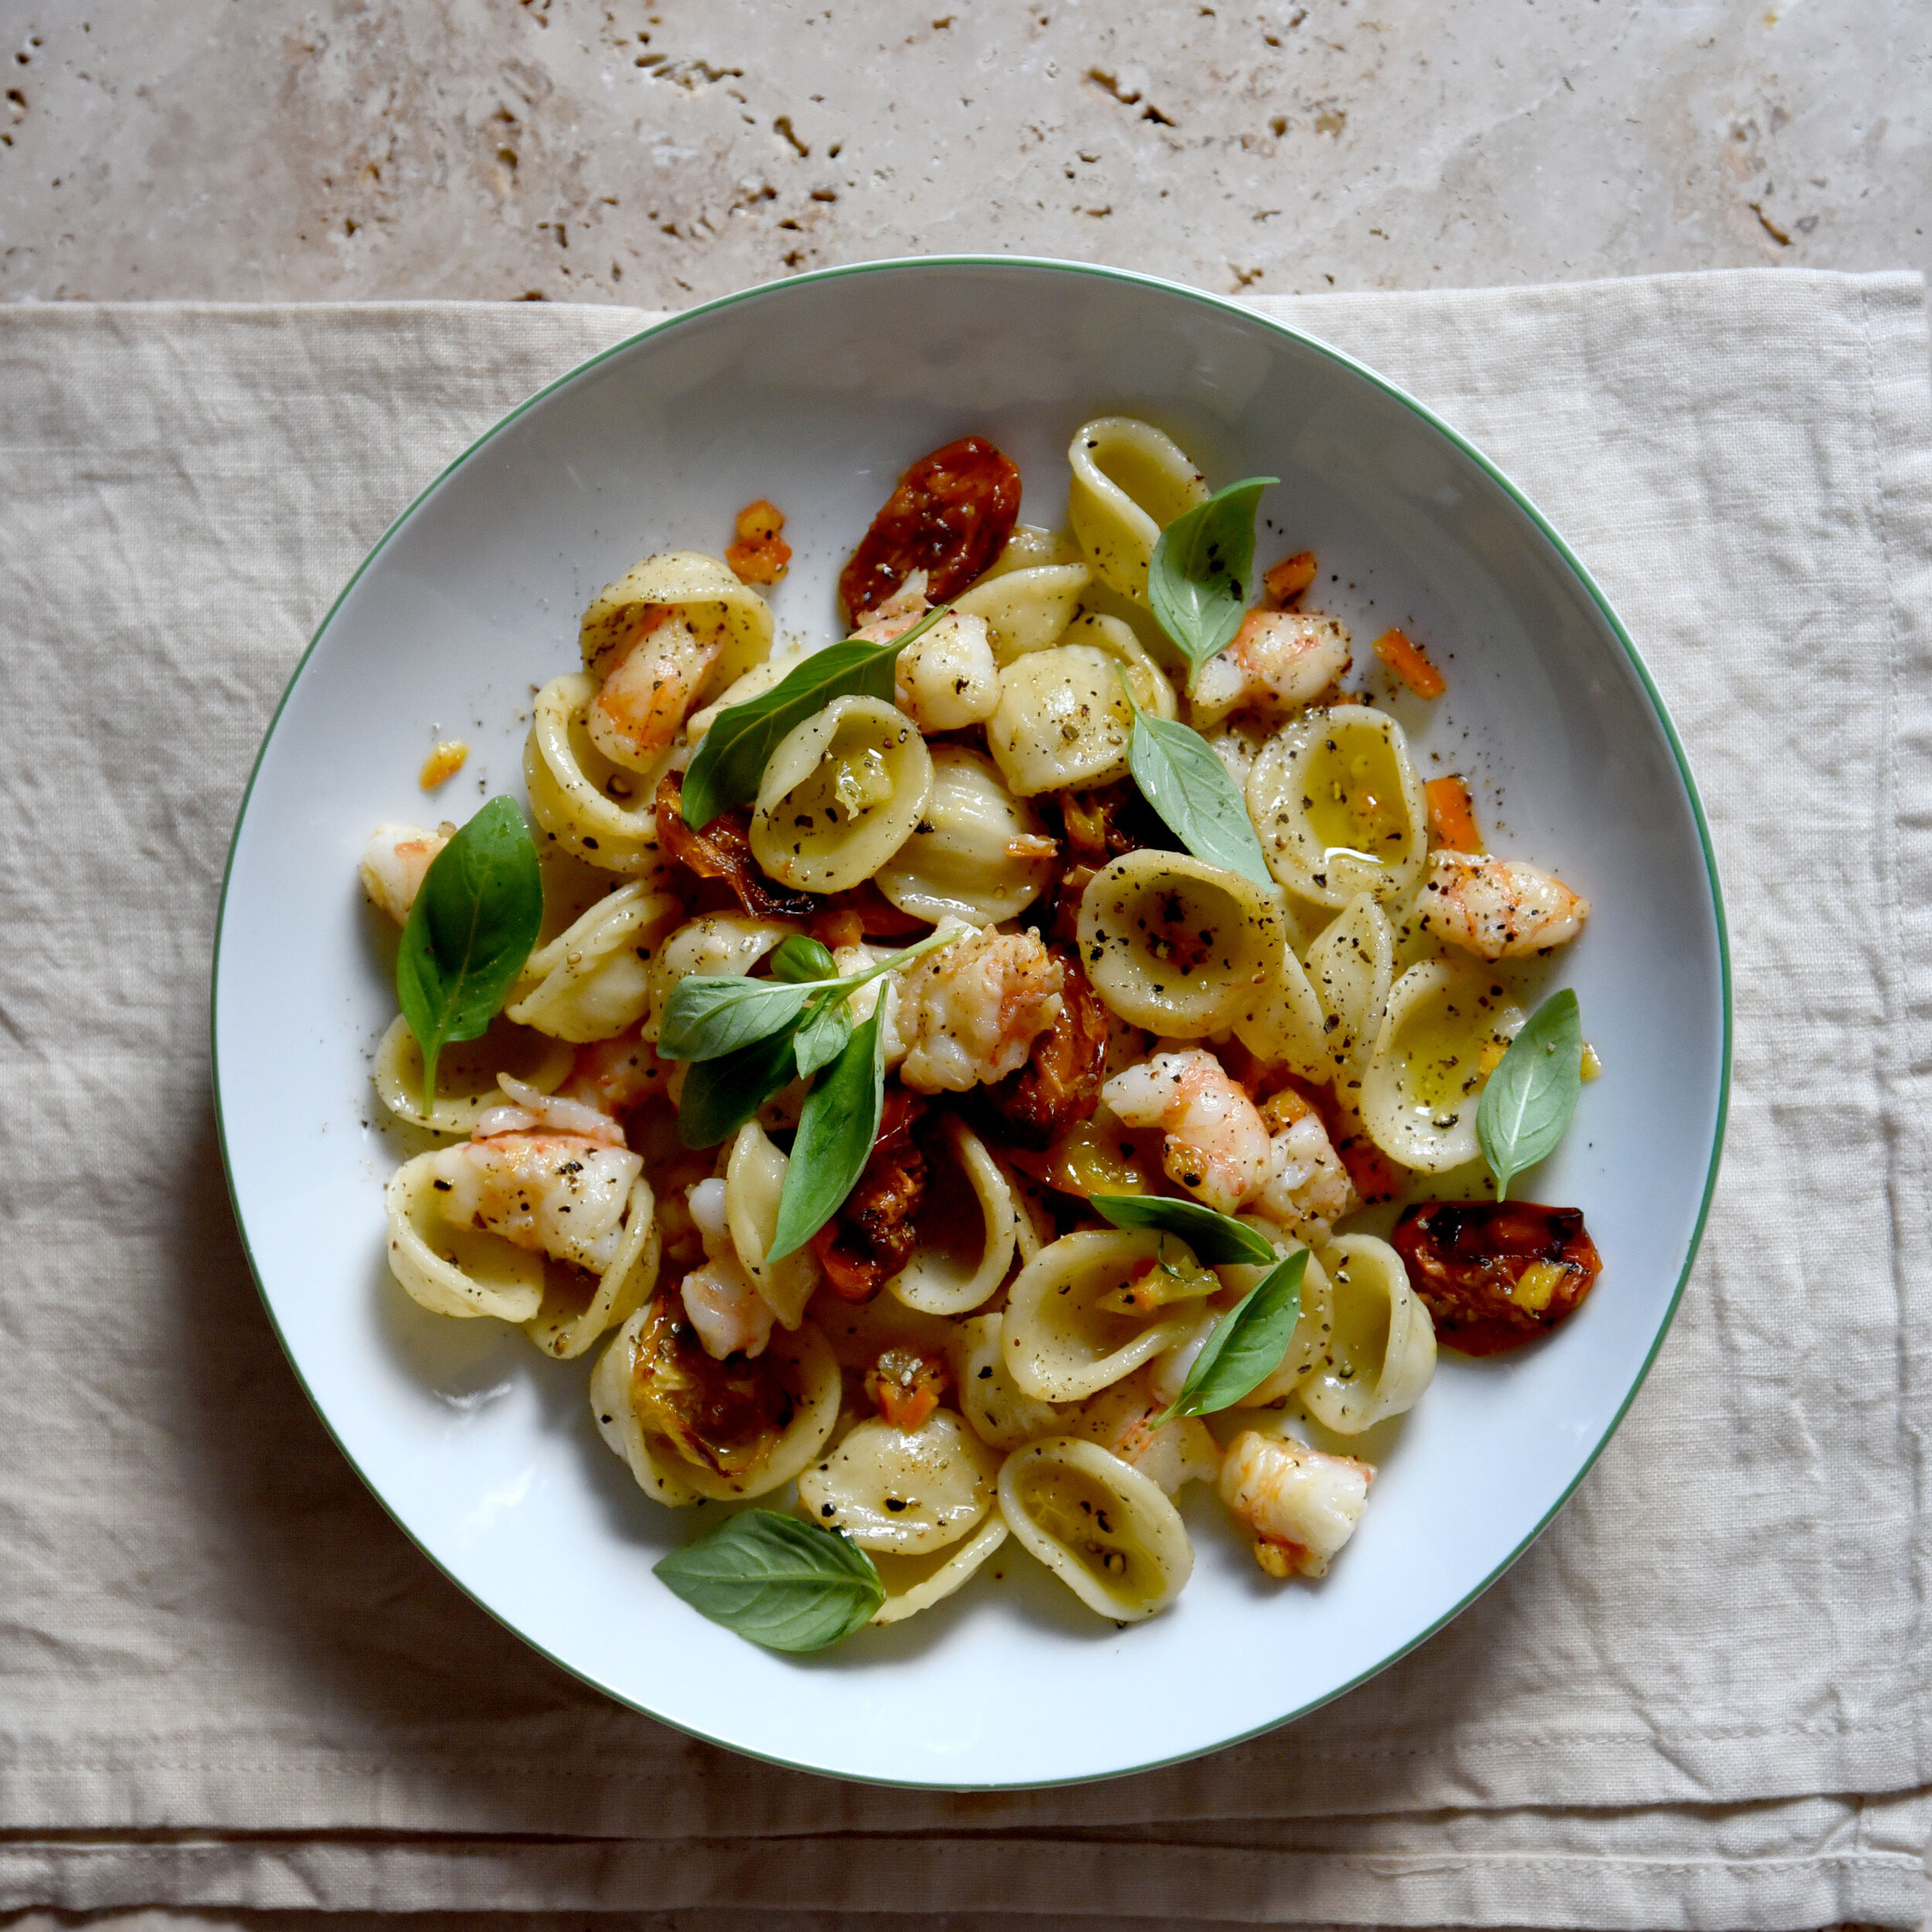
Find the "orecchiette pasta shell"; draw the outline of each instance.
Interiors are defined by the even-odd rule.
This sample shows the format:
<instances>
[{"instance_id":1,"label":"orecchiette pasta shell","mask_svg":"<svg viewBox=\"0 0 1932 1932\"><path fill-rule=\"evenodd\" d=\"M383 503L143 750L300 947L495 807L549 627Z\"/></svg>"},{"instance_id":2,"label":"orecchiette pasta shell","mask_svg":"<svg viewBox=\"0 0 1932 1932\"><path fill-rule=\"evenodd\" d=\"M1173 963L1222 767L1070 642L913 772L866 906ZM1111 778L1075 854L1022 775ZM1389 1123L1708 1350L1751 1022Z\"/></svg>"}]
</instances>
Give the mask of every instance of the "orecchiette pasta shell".
<instances>
[{"instance_id":1,"label":"orecchiette pasta shell","mask_svg":"<svg viewBox=\"0 0 1932 1932\"><path fill-rule=\"evenodd\" d=\"M955 1114L944 1116L940 1134L944 1158L928 1160L926 1190L914 1222L917 1245L909 1261L886 1284L889 1293L901 1303L923 1312L946 1317L965 1314L988 1301L1005 1279L1015 1253L1016 1209L1005 1176L981 1141Z\"/></svg>"},{"instance_id":2,"label":"orecchiette pasta shell","mask_svg":"<svg viewBox=\"0 0 1932 1932\"><path fill-rule=\"evenodd\" d=\"M520 1325L535 1317L543 1301L546 1270L546 1257L488 1232L457 1226L444 1216L439 1205L435 1165L438 1155L434 1152L416 1157L398 1169L386 1185L385 1200L389 1226L388 1257L392 1274L411 1298L433 1313L460 1318L490 1317Z\"/></svg>"},{"instance_id":3,"label":"orecchiette pasta shell","mask_svg":"<svg viewBox=\"0 0 1932 1932\"><path fill-rule=\"evenodd\" d=\"M1177 517L1206 500L1209 492L1204 479L1184 453L1165 434L1134 418L1105 417L1088 422L1075 434L1067 454L1073 476L1069 499L1069 522L1097 575L1115 590L1145 604L1148 570L1161 530Z\"/></svg>"},{"instance_id":4,"label":"orecchiette pasta shell","mask_svg":"<svg viewBox=\"0 0 1932 1932\"><path fill-rule=\"evenodd\" d=\"M593 1412L607 1445L628 1463L640 1486L666 1502L741 1499L765 1495L789 1481L819 1454L838 1417L842 1389L838 1365L824 1338L809 1321L794 1332L774 1329L765 1354L788 1376L795 1396L791 1418L767 1456L753 1468L727 1476L689 1461L671 1442L641 1427L631 1396L638 1336L651 1312L648 1304L628 1318L598 1364L590 1385Z\"/></svg>"},{"instance_id":5,"label":"orecchiette pasta shell","mask_svg":"<svg viewBox=\"0 0 1932 1932\"><path fill-rule=\"evenodd\" d=\"M953 609L960 614L980 617L986 624L996 660L1002 667L1028 652L1051 647L1072 621L1081 595L1091 581L1091 571L1084 563L1044 564L985 576L954 601Z\"/></svg>"},{"instance_id":6,"label":"orecchiette pasta shell","mask_svg":"<svg viewBox=\"0 0 1932 1932\"><path fill-rule=\"evenodd\" d=\"M1359 705L1307 713L1284 726L1257 756L1248 781L1248 803L1270 869L1287 889L1320 904L1339 910L1360 893L1381 902L1397 898L1414 885L1427 855L1427 816L1423 794L1400 725L1386 713Z\"/></svg>"},{"instance_id":7,"label":"orecchiette pasta shell","mask_svg":"<svg viewBox=\"0 0 1932 1932\"><path fill-rule=\"evenodd\" d=\"M778 1320L787 1328L798 1328L821 1272L808 1247L772 1264L764 1259L775 1231L788 1156L775 1146L757 1121L742 1127L733 1141L726 1172L726 1223L740 1263Z\"/></svg>"},{"instance_id":8,"label":"orecchiette pasta shell","mask_svg":"<svg viewBox=\"0 0 1932 1932\"><path fill-rule=\"evenodd\" d=\"M567 1077L574 1057L566 1044L519 1026L501 1015L480 1039L446 1046L439 1056L434 1107L423 1109L423 1068L422 1053L406 1019L399 1015L383 1035L374 1056L372 1077L378 1094L392 1114L412 1125L444 1134L468 1136L486 1109L509 1104L496 1080L505 1073L546 1093L552 1091Z\"/></svg>"},{"instance_id":9,"label":"orecchiette pasta shell","mask_svg":"<svg viewBox=\"0 0 1932 1932\"><path fill-rule=\"evenodd\" d=\"M980 584L1015 571L1082 562L1083 554L1077 539L1067 531L1054 531L1037 525L1016 523L999 556L978 580Z\"/></svg>"},{"instance_id":10,"label":"orecchiette pasta shell","mask_svg":"<svg viewBox=\"0 0 1932 1932\"><path fill-rule=\"evenodd\" d=\"M1389 920L1370 894L1359 894L1312 943L1307 954L1306 972L1323 1014L1334 1073L1358 1071L1373 1049L1381 1028L1393 979L1393 935Z\"/></svg>"},{"instance_id":11,"label":"orecchiette pasta shell","mask_svg":"<svg viewBox=\"0 0 1932 1932\"><path fill-rule=\"evenodd\" d=\"M1338 1434L1357 1434L1413 1406L1432 1379L1437 1353L1433 1322L1426 1308L1411 1291L1400 1257L1387 1243L1367 1235L1345 1235L1322 1250L1321 1258L1333 1292L1333 1329L1324 1361L1300 1387L1300 1400L1315 1419Z\"/></svg>"},{"instance_id":12,"label":"orecchiette pasta shell","mask_svg":"<svg viewBox=\"0 0 1932 1932\"><path fill-rule=\"evenodd\" d=\"M541 828L574 853L604 870L628 876L650 873L658 865L654 805L658 773L639 774L614 764L591 743L584 722L585 712L597 689L596 680L582 673L553 679L533 700L532 727L525 747L524 771L532 811Z\"/></svg>"},{"instance_id":13,"label":"orecchiette pasta shell","mask_svg":"<svg viewBox=\"0 0 1932 1932\"><path fill-rule=\"evenodd\" d=\"M1503 1038L1500 1017L1507 1004L1490 992L1488 978L1434 961L1411 968L1396 984L1362 1078L1360 1104L1364 1121L1377 1145L1393 1160L1422 1172L1444 1173L1474 1159L1479 1151L1477 1124L1485 1048Z\"/></svg>"},{"instance_id":14,"label":"orecchiette pasta shell","mask_svg":"<svg viewBox=\"0 0 1932 1932\"><path fill-rule=\"evenodd\" d=\"M746 976L755 964L795 929L786 923L744 915L720 913L700 916L675 930L660 946L651 972L650 997L642 1029L643 1039L655 1044L659 1036L665 1008L679 981L688 976Z\"/></svg>"},{"instance_id":15,"label":"orecchiette pasta shell","mask_svg":"<svg viewBox=\"0 0 1932 1932\"><path fill-rule=\"evenodd\" d=\"M685 914L681 901L668 893L652 891L641 882L624 886L593 906L561 935L532 954L525 973L525 989L507 1010L509 1019L572 1043L612 1039L640 1019L649 1002L651 964L666 934Z\"/></svg>"},{"instance_id":16,"label":"orecchiette pasta shell","mask_svg":"<svg viewBox=\"0 0 1932 1932\"><path fill-rule=\"evenodd\" d=\"M1236 1036L1259 1060L1269 1066L1284 1066L1303 1078L1323 1084L1332 1079L1335 1066L1327 1043L1326 1016L1301 964L1285 942L1274 961L1269 977L1253 1002L1232 1023Z\"/></svg>"},{"instance_id":17,"label":"orecchiette pasta shell","mask_svg":"<svg viewBox=\"0 0 1932 1932\"><path fill-rule=\"evenodd\" d=\"M830 893L860 884L889 862L919 823L932 783L932 763L922 736L903 713L876 699L849 697L836 699L781 740L766 765L749 834L753 855L768 875L799 889Z\"/></svg>"},{"instance_id":18,"label":"orecchiette pasta shell","mask_svg":"<svg viewBox=\"0 0 1932 1932\"><path fill-rule=\"evenodd\" d=\"M1075 619L1060 641L1066 647L1090 646L1116 659L1124 671L1135 702L1141 709L1166 720L1178 717L1178 702L1172 683L1125 621L1117 616L1089 612Z\"/></svg>"},{"instance_id":19,"label":"orecchiette pasta shell","mask_svg":"<svg viewBox=\"0 0 1932 1932\"><path fill-rule=\"evenodd\" d=\"M700 695L715 695L763 661L769 651L774 625L770 607L757 592L743 583L724 562L697 552L679 551L648 556L600 592L584 613L580 628L581 655L587 671L600 678L634 630L641 606L670 606L680 611L698 635L708 637L723 628L726 645Z\"/></svg>"},{"instance_id":20,"label":"orecchiette pasta shell","mask_svg":"<svg viewBox=\"0 0 1932 1932\"><path fill-rule=\"evenodd\" d=\"M1057 645L1025 655L1002 671L999 702L987 726L988 746L1009 789L1017 796L1030 797L1058 789L1094 786L1125 775L1133 714L1120 681L1117 658L1091 645Z\"/></svg>"},{"instance_id":21,"label":"orecchiette pasta shell","mask_svg":"<svg viewBox=\"0 0 1932 1932\"><path fill-rule=\"evenodd\" d=\"M954 1323L908 1308L883 1294L864 1304L845 1304L829 1294L819 1297L811 1319L820 1328L842 1367L862 1375L873 1366L882 1352L890 1349L909 1349L937 1361L947 1359Z\"/></svg>"},{"instance_id":22,"label":"orecchiette pasta shell","mask_svg":"<svg viewBox=\"0 0 1932 1932\"><path fill-rule=\"evenodd\" d=\"M800 1506L823 1526L841 1530L862 1548L913 1554L941 1548L966 1536L992 1509L999 1459L953 1413L939 1408L916 1430L905 1430L876 1418L858 1423L826 1458L799 1475Z\"/></svg>"},{"instance_id":23,"label":"orecchiette pasta shell","mask_svg":"<svg viewBox=\"0 0 1932 1932\"><path fill-rule=\"evenodd\" d=\"M893 1624L930 1607L956 1592L1005 1542L1009 1532L1002 1516L990 1512L965 1542L916 1556L876 1551L872 1558L887 1592L886 1600L870 1621L876 1624Z\"/></svg>"},{"instance_id":24,"label":"orecchiette pasta shell","mask_svg":"<svg viewBox=\"0 0 1932 1932\"><path fill-rule=\"evenodd\" d=\"M876 876L879 890L900 910L936 924L949 914L979 926L1015 918L1044 890L1056 870L1054 848L1036 814L1009 794L988 757L962 746L937 745L930 748L933 779L923 812L908 838Z\"/></svg>"},{"instance_id":25,"label":"orecchiette pasta shell","mask_svg":"<svg viewBox=\"0 0 1932 1932\"><path fill-rule=\"evenodd\" d=\"M1113 1012L1129 1022L1173 1038L1197 1039L1236 1022L1282 973L1283 944L1276 912L1267 895L1250 880L1185 855L1142 849L1124 854L1095 876L1083 893L1077 927L1083 964L1097 992Z\"/></svg>"},{"instance_id":26,"label":"orecchiette pasta shell","mask_svg":"<svg viewBox=\"0 0 1932 1932\"><path fill-rule=\"evenodd\" d=\"M1171 1304L1164 1313L1128 1315L1100 1304L1160 1257L1164 1241L1171 1250L1182 1247L1173 1237L1154 1233L1089 1230L1070 1234L1050 1244L1022 1269L1009 1290L1002 1339L1007 1368L1022 1392L1046 1402L1082 1402L1175 1344L1189 1328L1199 1310L1189 1301Z\"/></svg>"},{"instance_id":27,"label":"orecchiette pasta shell","mask_svg":"<svg viewBox=\"0 0 1932 1932\"><path fill-rule=\"evenodd\" d=\"M1031 1444L1009 1457L999 1475L1000 1512L1016 1539L1099 1614L1120 1621L1139 1621L1155 1614L1172 1600L1191 1575L1193 1552L1176 1508L1154 1481L1091 1441L1064 1435Z\"/></svg>"},{"instance_id":28,"label":"orecchiette pasta shell","mask_svg":"<svg viewBox=\"0 0 1932 1932\"><path fill-rule=\"evenodd\" d=\"M1039 1436L1061 1433L1064 1427L1058 1410L1021 1389L1008 1367L1002 1344L1004 1316L996 1313L968 1318L952 1324L948 1352L962 1415L980 1439L996 1450L1011 1451Z\"/></svg>"},{"instance_id":29,"label":"orecchiette pasta shell","mask_svg":"<svg viewBox=\"0 0 1932 1932\"><path fill-rule=\"evenodd\" d=\"M543 1303L525 1328L533 1342L546 1353L559 1359L571 1359L584 1352L599 1336L628 1318L647 1301L655 1286L660 1259L659 1238L655 1220L653 1192L642 1178L631 1185L622 1240L609 1268L597 1279L587 1302L583 1291L589 1277L553 1263L548 1267Z\"/></svg>"}]
</instances>

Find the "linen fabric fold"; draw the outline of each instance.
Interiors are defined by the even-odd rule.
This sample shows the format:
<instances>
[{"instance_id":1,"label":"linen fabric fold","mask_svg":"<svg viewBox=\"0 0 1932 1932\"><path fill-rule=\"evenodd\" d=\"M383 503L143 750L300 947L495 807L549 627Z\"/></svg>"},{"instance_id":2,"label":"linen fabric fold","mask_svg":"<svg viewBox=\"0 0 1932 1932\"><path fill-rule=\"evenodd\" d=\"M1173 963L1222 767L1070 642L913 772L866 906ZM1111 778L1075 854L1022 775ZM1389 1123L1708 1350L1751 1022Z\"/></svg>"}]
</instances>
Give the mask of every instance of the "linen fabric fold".
<instances>
[{"instance_id":1,"label":"linen fabric fold","mask_svg":"<svg viewBox=\"0 0 1932 1932\"><path fill-rule=\"evenodd\" d=\"M975 1796L862 1788L742 1761L607 1703L524 1648L443 1580L387 1519L330 1443L281 1355L250 1279L222 1181L207 1067L207 971L226 841L255 750L305 641L386 525L489 423L546 382L653 319L639 311L533 304L2 308L0 798L12 836L0 883L7 1236L0 1293L0 1910L668 1910L1065 1914L1315 1923L1781 1925L1915 1917L1932 1743L1927 1641L1927 1011L1932 990L1932 402L1918 279L1759 272L1471 293L1328 297L1258 304L1405 384L1501 464L1561 530L1620 610L1675 718L1709 810L1726 896L1736 988L1736 1060L1726 1162L1702 1256L1672 1335L1621 1432L1553 1528L1485 1598L1400 1665L1295 1726L1208 1759L1094 1787Z\"/></svg>"}]
</instances>

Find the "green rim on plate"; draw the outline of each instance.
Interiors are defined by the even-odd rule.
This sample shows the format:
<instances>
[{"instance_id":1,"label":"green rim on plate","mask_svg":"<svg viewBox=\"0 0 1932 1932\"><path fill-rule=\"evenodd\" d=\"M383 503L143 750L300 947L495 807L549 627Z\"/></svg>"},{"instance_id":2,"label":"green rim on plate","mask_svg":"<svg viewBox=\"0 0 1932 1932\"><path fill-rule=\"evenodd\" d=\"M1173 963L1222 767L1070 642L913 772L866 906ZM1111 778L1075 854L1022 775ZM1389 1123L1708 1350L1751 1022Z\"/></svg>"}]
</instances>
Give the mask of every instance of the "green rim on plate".
<instances>
[{"instance_id":1,"label":"green rim on plate","mask_svg":"<svg viewBox=\"0 0 1932 1932\"><path fill-rule=\"evenodd\" d=\"M893 258L808 272L697 304L621 339L557 377L505 415L434 478L390 525L338 594L294 669L264 733L244 791L224 869L211 975L210 1047L216 1122L226 1179L243 1245L270 1321L298 1380L338 1449L398 1528L451 1583L540 1655L603 1695L660 1723L745 1757L849 1781L916 1789L998 1790L1045 1788L1131 1776L1209 1755L1280 1728L1344 1696L1407 1655L1461 1614L1521 1556L1569 1501L1620 1425L1652 1367L1680 1306L1707 1224L1719 1168L1730 1095L1733 1028L1730 942L1718 870L1706 815L1681 740L1648 668L1620 617L1587 568L1524 492L1493 461L1432 410L1362 362L1312 335L1239 302L1155 276L1090 264L1011 254ZM1680 1273L1654 1340L1624 1400L1562 1494L1500 1563L1445 1613L1368 1669L1306 1703L1216 1743L1109 1771L1057 1779L947 1784L935 1780L890 1779L832 1770L754 1749L664 1716L575 1668L529 1637L463 1584L391 1509L376 1483L350 1452L304 1376L266 1291L236 1194L223 1104L218 1043L221 946L237 848L257 778L291 694L339 609L398 532L439 485L543 400L642 341L678 331L711 314L773 298L800 284L939 268L1015 269L1094 277L1150 288L1231 315L1299 344L1369 383L1430 426L1488 477L1534 526L1581 586L1629 659L1670 748L1697 829L1709 889L1722 995L1719 1077L1712 1148L1701 1200Z\"/></svg>"}]
</instances>

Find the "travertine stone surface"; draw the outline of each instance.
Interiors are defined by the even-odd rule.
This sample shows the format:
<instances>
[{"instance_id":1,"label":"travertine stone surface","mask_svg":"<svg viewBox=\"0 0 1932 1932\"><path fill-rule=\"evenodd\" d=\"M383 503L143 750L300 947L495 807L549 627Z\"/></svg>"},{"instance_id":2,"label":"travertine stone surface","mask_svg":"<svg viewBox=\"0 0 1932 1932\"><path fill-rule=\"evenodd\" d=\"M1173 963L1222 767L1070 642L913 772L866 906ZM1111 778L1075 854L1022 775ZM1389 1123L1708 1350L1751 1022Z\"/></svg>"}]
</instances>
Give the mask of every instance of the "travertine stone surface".
<instances>
[{"instance_id":1,"label":"travertine stone surface","mask_svg":"<svg viewBox=\"0 0 1932 1932\"><path fill-rule=\"evenodd\" d=\"M1752 264L1932 267L1932 22L1924 0L4 0L0 55L9 76L0 150L0 298L516 297L679 304L803 268L895 253L995 249L1109 260L1226 290L1463 285Z\"/></svg>"}]
</instances>

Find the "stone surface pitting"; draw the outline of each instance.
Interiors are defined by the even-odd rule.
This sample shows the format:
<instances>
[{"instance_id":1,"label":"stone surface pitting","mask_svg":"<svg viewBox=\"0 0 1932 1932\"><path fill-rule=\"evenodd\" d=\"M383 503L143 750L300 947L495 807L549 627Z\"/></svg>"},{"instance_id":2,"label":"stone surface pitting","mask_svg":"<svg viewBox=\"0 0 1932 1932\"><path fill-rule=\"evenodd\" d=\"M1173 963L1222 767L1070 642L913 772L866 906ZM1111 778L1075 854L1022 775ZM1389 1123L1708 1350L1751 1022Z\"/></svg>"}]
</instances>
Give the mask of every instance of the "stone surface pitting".
<instances>
[{"instance_id":1,"label":"stone surface pitting","mask_svg":"<svg viewBox=\"0 0 1932 1932\"><path fill-rule=\"evenodd\" d=\"M0 149L0 299L522 297L679 305L802 269L891 254L998 250L1108 261L1231 291L1487 284L1757 264L1932 268L1932 44L1922 0L1813 0L1641 5L1597 0L12 0Z\"/></svg>"}]
</instances>

